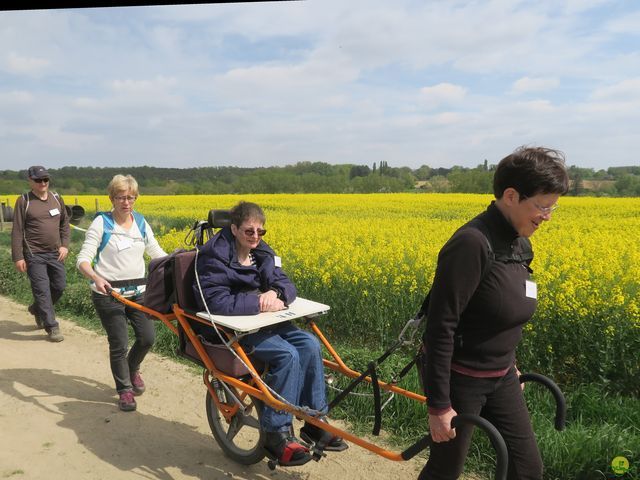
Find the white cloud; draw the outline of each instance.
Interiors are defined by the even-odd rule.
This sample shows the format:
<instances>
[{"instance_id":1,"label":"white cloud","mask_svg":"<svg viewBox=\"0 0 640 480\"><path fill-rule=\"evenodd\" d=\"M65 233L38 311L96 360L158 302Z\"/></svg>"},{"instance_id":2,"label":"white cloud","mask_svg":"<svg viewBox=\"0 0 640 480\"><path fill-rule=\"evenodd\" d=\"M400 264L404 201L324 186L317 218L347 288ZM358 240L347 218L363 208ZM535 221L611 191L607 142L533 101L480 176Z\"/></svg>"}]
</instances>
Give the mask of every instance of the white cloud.
<instances>
[{"instance_id":1,"label":"white cloud","mask_svg":"<svg viewBox=\"0 0 640 480\"><path fill-rule=\"evenodd\" d=\"M110 82L110 86L113 91L120 94L151 95L165 92L177 83L175 78L158 77L151 80L116 79Z\"/></svg>"},{"instance_id":2,"label":"white cloud","mask_svg":"<svg viewBox=\"0 0 640 480\"><path fill-rule=\"evenodd\" d=\"M6 67L9 72L16 74L34 75L42 72L50 65L50 61L42 58L22 56L12 52L8 54L6 61Z\"/></svg>"},{"instance_id":3,"label":"white cloud","mask_svg":"<svg viewBox=\"0 0 640 480\"><path fill-rule=\"evenodd\" d=\"M99 107L101 103L97 100L92 98L82 97L73 100L72 105L80 109L95 109Z\"/></svg>"},{"instance_id":4,"label":"white cloud","mask_svg":"<svg viewBox=\"0 0 640 480\"><path fill-rule=\"evenodd\" d=\"M612 0L565 0L564 11L569 14L574 14L582 12L609 4L613 3Z\"/></svg>"},{"instance_id":5,"label":"white cloud","mask_svg":"<svg viewBox=\"0 0 640 480\"><path fill-rule=\"evenodd\" d=\"M559 79L551 77L543 78L538 78L522 77L513 84L511 91L517 94L531 92L547 91L558 87L560 83Z\"/></svg>"},{"instance_id":6,"label":"white cloud","mask_svg":"<svg viewBox=\"0 0 640 480\"><path fill-rule=\"evenodd\" d=\"M609 31L616 34L627 34L635 36L640 35L640 12L633 13L630 13L622 18L616 18L606 23L605 28Z\"/></svg>"},{"instance_id":7,"label":"white cloud","mask_svg":"<svg viewBox=\"0 0 640 480\"><path fill-rule=\"evenodd\" d=\"M442 83L432 86L420 88L420 98L427 105L435 107L445 104L453 104L461 102L466 97L467 89L461 86L448 83Z\"/></svg>"},{"instance_id":8,"label":"white cloud","mask_svg":"<svg viewBox=\"0 0 640 480\"><path fill-rule=\"evenodd\" d=\"M34 100L34 96L32 93L25 91L11 91L7 92L0 92L0 105L7 105L11 104L16 105L23 105L32 103Z\"/></svg>"},{"instance_id":9,"label":"white cloud","mask_svg":"<svg viewBox=\"0 0 640 480\"><path fill-rule=\"evenodd\" d=\"M616 84L596 89L592 92L591 97L592 100L600 101L629 102L640 100L640 77L636 78L626 79Z\"/></svg>"},{"instance_id":10,"label":"white cloud","mask_svg":"<svg viewBox=\"0 0 640 480\"><path fill-rule=\"evenodd\" d=\"M539 112L544 113L553 112L559 110L553 106L551 102L547 100L532 100L534 101L524 102L520 104L522 107L532 112Z\"/></svg>"},{"instance_id":11,"label":"white cloud","mask_svg":"<svg viewBox=\"0 0 640 480\"><path fill-rule=\"evenodd\" d=\"M436 115L435 119L437 124L444 125L449 125L461 123L464 118L464 116L456 112L444 112Z\"/></svg>"}]
</instances>

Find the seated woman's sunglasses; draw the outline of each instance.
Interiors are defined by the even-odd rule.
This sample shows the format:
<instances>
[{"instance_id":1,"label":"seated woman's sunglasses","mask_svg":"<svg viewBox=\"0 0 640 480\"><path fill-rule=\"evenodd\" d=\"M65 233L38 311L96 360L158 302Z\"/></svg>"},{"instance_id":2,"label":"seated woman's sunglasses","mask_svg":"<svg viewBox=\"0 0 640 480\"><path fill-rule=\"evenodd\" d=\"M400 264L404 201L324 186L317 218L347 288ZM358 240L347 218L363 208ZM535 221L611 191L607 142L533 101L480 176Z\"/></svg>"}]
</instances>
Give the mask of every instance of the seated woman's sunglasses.
<instances>
[{"instance_id":1,"label":"seated woman's sunglasses","mask_svg":"<svg viewBox=\"0 0 640 480\"><path fill-rule=\"evenodd\" d=\"M252 229L244 229L244 234L249 237L252 237L257 234L260 237L264 236L267 232L267 230L265 229L260 229L256 230Z\"/></svg>"}]
</instances>

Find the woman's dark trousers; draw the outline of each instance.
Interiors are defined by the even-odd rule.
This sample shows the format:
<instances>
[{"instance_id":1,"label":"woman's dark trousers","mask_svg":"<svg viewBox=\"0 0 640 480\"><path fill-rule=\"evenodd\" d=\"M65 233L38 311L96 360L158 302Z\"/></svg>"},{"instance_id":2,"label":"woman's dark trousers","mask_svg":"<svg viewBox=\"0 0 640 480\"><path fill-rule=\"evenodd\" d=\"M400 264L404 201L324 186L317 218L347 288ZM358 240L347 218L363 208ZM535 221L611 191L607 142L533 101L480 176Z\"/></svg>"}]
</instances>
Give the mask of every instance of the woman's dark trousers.
<instances>
[{"instance_id":1,"label":"woman's dark trousers","mask_svg":"<svg viewBox=\"0 0 640 480\"><path fill-rule=\"evenodd\" d=\"M509 457L508 480L541 480L543 466L518 378L513 367L503 378L475 378L452 372L450 386L450 396L453 408L459 413L479 414L493 424L502 435L506 443ZM465 426L456 429L456 438L448 442L434 443L429 454L428 462L419 476L419 480L455 480L461 474L470 443L473 427Z\"/></svg>"},{"instance_id":2,"label":"woman's dark trousers","mask_svg":"<svg viewBox=\"0 0 640 480\"><path fill-rule=\"evenodd\" d=\"M92 300L108 337L111 370L115 381L117 393L121 393L128 390L132 390L131 375L139 370L141 364L146 355L153 345L155 340L155 326L152 320L139 310L125 305L109 295L102 295L92 291ZM132 326L135 336L135 341L132 347L128 351L128 322ZM141 297L133 297L128 300L136 301Z\"/></svg>"}]
</instances>

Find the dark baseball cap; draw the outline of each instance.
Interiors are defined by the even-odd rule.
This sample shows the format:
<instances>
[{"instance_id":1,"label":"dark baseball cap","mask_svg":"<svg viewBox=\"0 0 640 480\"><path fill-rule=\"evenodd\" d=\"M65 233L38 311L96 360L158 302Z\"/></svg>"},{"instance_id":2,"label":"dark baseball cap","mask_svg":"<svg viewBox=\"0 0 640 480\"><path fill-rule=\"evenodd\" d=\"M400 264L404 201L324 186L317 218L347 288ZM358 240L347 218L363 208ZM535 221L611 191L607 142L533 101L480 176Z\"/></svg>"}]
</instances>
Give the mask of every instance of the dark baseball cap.
<instances>
[{"instance_id":1,"label":"dark baseball cap","mask_svg":"<svg viewBox=\"0 0 640 480\"><path fill-rule=\"evenodd\" d=\"M45 167L41 166L31 166L28 170L28 177L32 179L34 179L49 178L50 176L48 172Z\"/></svg>"}]
</instances>

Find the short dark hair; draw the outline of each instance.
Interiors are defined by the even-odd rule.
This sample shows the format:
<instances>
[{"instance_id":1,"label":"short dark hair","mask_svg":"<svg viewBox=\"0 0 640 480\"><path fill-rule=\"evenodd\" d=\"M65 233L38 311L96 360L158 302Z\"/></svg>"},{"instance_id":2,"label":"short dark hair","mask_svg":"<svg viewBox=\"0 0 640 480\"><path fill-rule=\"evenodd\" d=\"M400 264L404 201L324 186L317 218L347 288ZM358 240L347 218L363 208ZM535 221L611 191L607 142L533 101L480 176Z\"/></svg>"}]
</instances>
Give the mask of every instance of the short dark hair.
<instances>
[{"instance_id":1,"label":"short dark hair","mask_svg":"<svg viewBox=\"0 0 640 480\"><path fill-rule=\"evenodd\" d=\"M553 193L564 195L569 189L569 180L565 164L565 158L563 153L557 150L543 147L532 147L522 146L500 161L495 172L493 180L493 190L496 198L500 199L507 188L514 188L523 197L528 198L538 194L546 194Z\"/></svg>"},{"instance_id":2,"label":"short dark hair","mask_svg":"<svg viewBox=\"0 0 640 480\"><path fill-rule=\"evenodd\" d=\"M253 219L257 220L264 225L266 219L263 210L256 203L241 201L230 210L231 223L239 227L246 221Z\"/></svg>"}]
</instances>

